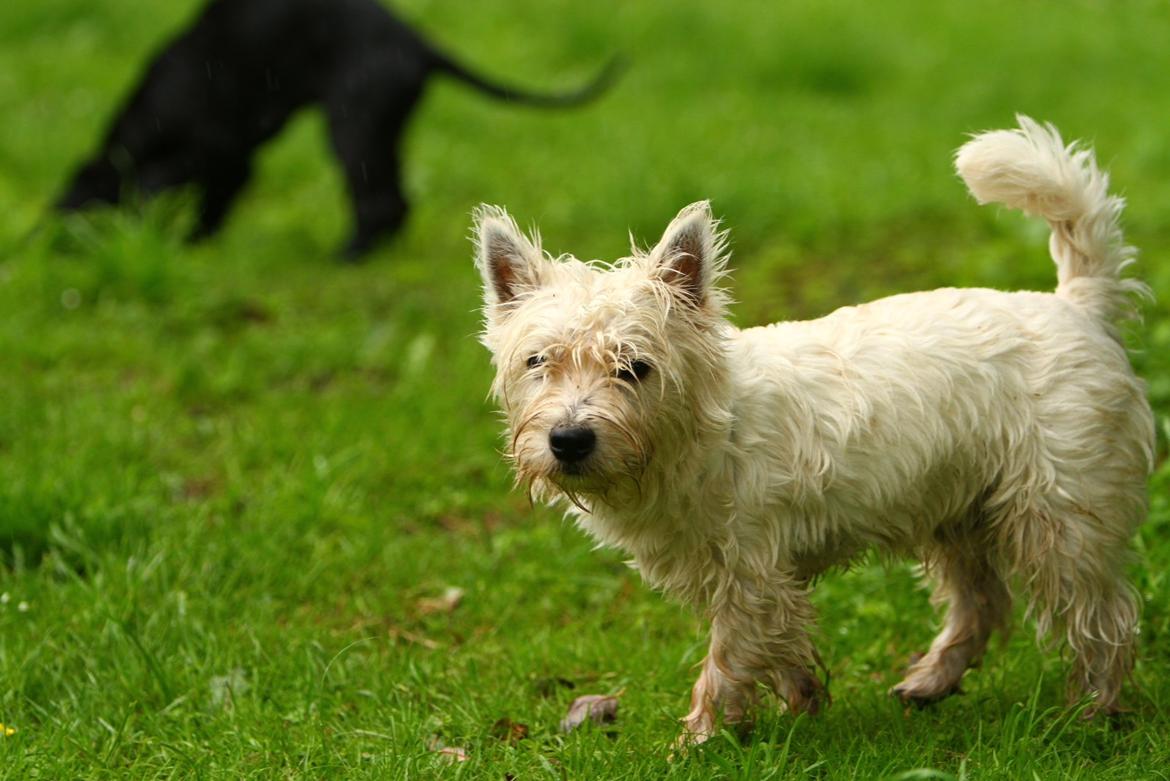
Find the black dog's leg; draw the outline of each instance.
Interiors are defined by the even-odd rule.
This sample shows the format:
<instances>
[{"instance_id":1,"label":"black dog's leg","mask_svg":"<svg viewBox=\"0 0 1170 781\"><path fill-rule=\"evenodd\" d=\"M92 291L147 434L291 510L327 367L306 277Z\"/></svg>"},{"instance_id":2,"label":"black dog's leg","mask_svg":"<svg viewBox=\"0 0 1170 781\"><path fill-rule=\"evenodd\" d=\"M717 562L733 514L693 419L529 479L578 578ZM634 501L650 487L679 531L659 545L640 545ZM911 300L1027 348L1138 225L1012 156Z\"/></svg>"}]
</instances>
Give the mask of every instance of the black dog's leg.
<instances>
[{"instance_id":1,"label":"black dog's leg","mask_svg":"<svg viewBox=\"0 0 1170 781\"><path fill-rule=\"evenodd\" d=\"M374 90L363 90L363 94L352 94L343 99L330 102L327 107L332 145L344 168L355 221L352 236L342 253L347 260L357 260L379 240L392 235L404 221L408 207L400 178L399 141L409 113L420 93L416 90L388 95L371 94ZM385 93L385 82L377 86Z\"/></svg>"},{"instance_id":2,"label":"black dog's leg","mask_svg":"<svg viewBox=\"0 0 1170 781\"><path fill-rule=\"evenodd\" d=\"M188 238L189 241L196 241L210 237L221 228L235 200L251 176L250 160L245 159L220 160L201 181L202 190L198 221Z\"/></svg>"}]
</instances>

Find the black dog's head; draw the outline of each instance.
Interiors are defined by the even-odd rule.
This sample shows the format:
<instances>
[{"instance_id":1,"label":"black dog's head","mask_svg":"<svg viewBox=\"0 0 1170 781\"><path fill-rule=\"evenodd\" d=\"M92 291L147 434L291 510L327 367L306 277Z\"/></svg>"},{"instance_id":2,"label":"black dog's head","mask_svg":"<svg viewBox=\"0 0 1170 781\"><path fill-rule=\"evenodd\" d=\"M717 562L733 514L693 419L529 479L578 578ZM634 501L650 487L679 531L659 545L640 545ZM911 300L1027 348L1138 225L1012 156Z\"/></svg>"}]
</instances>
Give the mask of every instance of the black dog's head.
<instances>
[{"instance_id":1,"label":"black dog's head","mask_svg":"<svg viewBox=\"0 0 1170 781\"><path fill-rule=\"evenodd\" d=\"M80 166L71 179L69 185L55 203L55 208L60 211L70 211L96 205L111 205L119 203L122 189L122 179L117 169L107 157L101 156Z\"/></svg>"}]
</instances>

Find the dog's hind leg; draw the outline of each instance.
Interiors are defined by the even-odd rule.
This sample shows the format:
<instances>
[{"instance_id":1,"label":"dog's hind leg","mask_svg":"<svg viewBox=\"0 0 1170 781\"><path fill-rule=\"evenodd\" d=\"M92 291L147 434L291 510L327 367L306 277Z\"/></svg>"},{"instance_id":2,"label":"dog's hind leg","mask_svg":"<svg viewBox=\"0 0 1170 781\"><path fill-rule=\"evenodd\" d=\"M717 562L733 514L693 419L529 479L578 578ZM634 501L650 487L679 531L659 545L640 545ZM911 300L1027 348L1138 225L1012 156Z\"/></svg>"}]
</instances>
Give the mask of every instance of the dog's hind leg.
<instances>
[{"instance_id":1,"label":"dog's hind leg","mask_svg":"<svg viewBox=\"0 0 1170 781\"><path fill-rule=\"evenodd\" d=\"M1093 701L1086 715L1113 714L1121 711L1120 700L1122 685L1133 667L1139 611L1137 596L1132 586L1122 577L1118 576L1109 583L1085 583L1092 591L1085 590L1070 607L1066 617L1068 642L1074 653L1073 665L1069 678L1069 696L1074 700L1088 695Z\"/></svg>"},{"instance_id":2,"label":"dog's hind leg","mask_svg":"<svg viewBox=\"0 0 1170 781\"><path fill-rule=\"evenodd\" d=\"M1131 557L1127 533L1129 525L1105 516L1125 511L1126 501L1101 502L1093 512L1083 503L1062 502L1039 515L1034 524L1053 530L1043 547L1032 550L1019 568L1031 593L1030 615L1036 619L1038 636L1065 640L1073 655L1069 680L1069 697L1073 701L1086 696L1093 699L1088 714L1119 712L1121 688L1133 665L1139 617L1138 596L1124 574ZM1131 504L1141 504L1137 498Z\"/></svg>"},{"instance_id":3,"label":"dog's hind leg","mask_svg":"<svg viewBox=\"0 0 1170 781\"><path fill-rule=\"evenodd\" d=\"M892 688L891 693L908 702L923 704L935 701L957 692L964 671L980 662L992 630L1006 628L1010 618L1010 594L985 543L966 534L939 540L927 553L925 567L937 584L931 600L936 604L945 604L947 612L943 628L931 644L929 651L912 665L903 681Z\"/></svg>"}]
</instances>

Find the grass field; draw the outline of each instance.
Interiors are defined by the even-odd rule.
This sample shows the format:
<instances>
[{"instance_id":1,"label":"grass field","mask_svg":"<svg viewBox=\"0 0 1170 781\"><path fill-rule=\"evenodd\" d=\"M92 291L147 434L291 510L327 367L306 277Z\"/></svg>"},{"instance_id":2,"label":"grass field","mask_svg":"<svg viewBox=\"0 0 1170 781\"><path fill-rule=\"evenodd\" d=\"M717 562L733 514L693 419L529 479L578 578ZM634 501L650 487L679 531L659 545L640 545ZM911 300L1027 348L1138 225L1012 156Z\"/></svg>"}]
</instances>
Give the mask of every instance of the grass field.
<instances>
[{"instance_id":1,"label":"grass field","mask_svg":"<svg viewBox=\"0 0 1170 781\"><path fill-rule=\"evenodd\" d=\"M407 187L416 205L405 232L359 268L331 260L347 224L342 186L317 113L303 114L263 155L258 176L222 237L192 249L177 241L192 215L181 197L120 214L45 220L45 207L71 166L89 150L147 54L196 9L194 0L41 0L0 6L0 722L17 730L0 741L0 778L668 778L1137 779L1170 777L1170 471L1161 460L1135 575L1145 601L1141 656L1128 696L1134 714L1114 729L1062 709L1064 664L1056 651L1037 651L1026 623L965 680L966 694L922 712L905 712L885 695L911 652L928 644L936 620L909 567L868 564L824 580L816 595L835 703L822 717L794 719L766 707L750 737L722 736L680 761L666 761L705 641L702 619L648 591L616 552L599 551L552 510L527 505L499 456L499 423L486 400L490 362L477 341L479 290L467 237L471 207L488 200L540 225L548 249L607 259L626 253L627 233L651 241L680 206L707 196L732 230L738 324L818 315L867 297L944 284L1050 289L1056 284L1042 225L974 204L950 170L950 154L969 131L1008 125L1020 110L1093 142L1128 200L1127 235L1143 252L1139 273L1163 296L1130 337L1158 416L1160 459L1170 430L1170 46L1170 6L1150 0L951 3L820 0L768 3L399 0L401 12L462 59L490 73L550 89L582 81L615 49L633 61L622 83L593 107L551 114L499 105L452 83L434 83L407 137ZM562 735L556 725L577 694L623 692L616 723ZM525 740L501 740L501 718L528 726ZM449 763L436 746L462 747L469 761ZM454 587L464 598L450 611L440 597Z\"/></svg>"}]
</instances>

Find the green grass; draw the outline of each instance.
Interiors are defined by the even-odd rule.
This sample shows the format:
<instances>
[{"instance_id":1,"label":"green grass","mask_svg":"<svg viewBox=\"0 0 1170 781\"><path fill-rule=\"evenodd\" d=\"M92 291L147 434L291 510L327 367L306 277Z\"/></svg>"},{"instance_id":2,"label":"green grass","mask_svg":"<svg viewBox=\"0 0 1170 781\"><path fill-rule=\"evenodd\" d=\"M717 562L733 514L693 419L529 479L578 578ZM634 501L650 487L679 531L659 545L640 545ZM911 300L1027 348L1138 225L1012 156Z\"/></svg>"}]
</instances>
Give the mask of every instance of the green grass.
<instances>
[{"instance_id":1,"label":"green grass","mask_svg":"<svg viewBox=\"0 0 1170 781\"><path fill-rule=\"evenodd\" d=\"M651 241L681 205L708 196L733 231L737 323L816 315L868 297L943 284L1053 288L1042 226L973 203L950 170L949 156L969 131L1009 125L1016 110L1055 121L1068 136L1092 140L1130 202L1126 229L1143 253L1140 273L1162 294L1170 293L1170 47L1170 8L1153 0L1018 2L626 2L401 0L402 12L463 59L491 73L548 88L584 80L612 50L627 52L633 66L614 92L586 110L548 114L495 104L452 83L435 83L407 138L407 186L417 206L403 235L358 269L330 260L347 223L342 188L317 114L302 115L263 156L257 177L222 238L193 249L175 240L191 217L181 197L123 214L45 221L44 208L72 164L87 152L148 51L193 12L194 1L39 0L0 7L0 490L0 721L18 730L0 741L0 778L306 777L463 778L1167 778L1170 746L1170 466L1158 469L1136 577L1145 601L1140 663L1129 693L1134 715L1117 730L1064 711L1061 655L1036 650L1026 624L965 681L967 695L909 714L885 696L909 653L928 643L935 618L906 566L865 565L825 579L816 593L835 703L821 718L795 720L766 707L750 737L722 736L686 759L666 761L705 637L700 618L648 591L616 552L600 552L552 511L527 506L500 459L498 422L487 401L489 358L475 339L479 290L467 240L470 208L485 199L541 225L549 249L608 259L626 252L626 232ZM1170 310L1160 301L1132 334L1136 364L1149 382L1164 455L1170 415ZM576 694L624 692L616 724L561 736L556 725ZM451 612L428 613L419 601L461 587L465 599ZM501 717L528 725L529 737L511 745L492 730ZM430 748L438 743L465 748L470 761L447 766Z\"/></svg>"}]
</instances>

